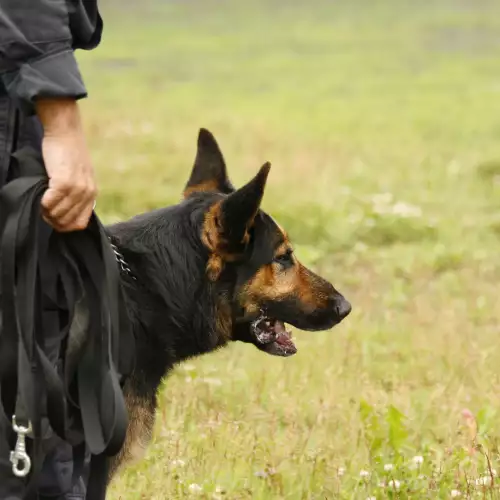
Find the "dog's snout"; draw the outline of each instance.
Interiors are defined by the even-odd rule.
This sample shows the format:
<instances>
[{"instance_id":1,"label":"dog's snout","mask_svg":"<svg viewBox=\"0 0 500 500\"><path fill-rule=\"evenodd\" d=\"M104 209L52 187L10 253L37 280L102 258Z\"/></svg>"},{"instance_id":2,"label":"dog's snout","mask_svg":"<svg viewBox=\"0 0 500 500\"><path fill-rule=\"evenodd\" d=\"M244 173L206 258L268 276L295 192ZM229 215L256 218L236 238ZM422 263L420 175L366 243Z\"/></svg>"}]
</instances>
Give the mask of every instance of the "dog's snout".
<instances>
[{"instance_id":1,"label":"dog's snout","mask_svg":"<svg viewBox=\"0 0 500 500\"><path fill-rule=\"evenodd\" d=\"M335 309L340 321L341 320L348 316L351 311L352 307L351 304L343 297L341 296L336 298L335 303Z\"/></svg>"}]
</instances>

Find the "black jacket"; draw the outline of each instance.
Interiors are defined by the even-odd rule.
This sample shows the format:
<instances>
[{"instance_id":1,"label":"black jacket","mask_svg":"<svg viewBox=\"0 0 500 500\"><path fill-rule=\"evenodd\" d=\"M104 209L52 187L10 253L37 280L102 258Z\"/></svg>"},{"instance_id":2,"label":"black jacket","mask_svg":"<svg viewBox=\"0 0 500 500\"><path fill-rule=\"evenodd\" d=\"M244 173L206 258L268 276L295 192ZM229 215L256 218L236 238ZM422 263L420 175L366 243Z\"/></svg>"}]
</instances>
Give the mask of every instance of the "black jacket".
<instances>
[{"instance_id":1,"label":"black jacket","mask_svg":"<svg viewBox=\"0 0 500 500\"><path fill-rule=\"evenodd\" d=\"M17 101L23 110L30 115L34 111L33 102L38 97L73 97L77 99L86 97L87 93L73 53L74 49L91 49L99 44L102 32L102 21L97 8L97 0L0 0L0 95L7 94Z\"/></svg>"}]
</instances>

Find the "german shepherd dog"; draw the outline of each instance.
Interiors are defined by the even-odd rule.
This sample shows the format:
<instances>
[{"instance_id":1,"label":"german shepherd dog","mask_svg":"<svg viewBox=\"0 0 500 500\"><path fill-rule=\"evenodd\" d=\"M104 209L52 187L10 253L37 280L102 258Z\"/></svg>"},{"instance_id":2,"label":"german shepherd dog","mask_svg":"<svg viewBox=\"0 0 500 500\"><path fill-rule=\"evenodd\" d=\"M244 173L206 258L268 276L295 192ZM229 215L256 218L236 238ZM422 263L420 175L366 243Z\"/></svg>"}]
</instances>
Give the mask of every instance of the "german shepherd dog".
<instances>
[{"instance_id":1,"label":"german shepherd dog","mask_svg":"<svg viewBox=\"0 0 500 500\"><path fill-rule=\"evenodd\" d=\"M145 448L151 437L157 403L157 390L162 380L176 364L191 357L211 352L233 341L246 342L269 354L277 356L291 356L297 351L286 323L303 330L316 331L329 329L346 317L351 309L349 302L328 282L301 264L286 233L271 216L260 209L270 165L266 163L252 180L239 189L235 189L228 178L225 161L216 141L209 131L200 129L197 152L193 169L184 191L184 198L179 204L140 215L107 228L111 238L128 265L129 271L122 273L127 305L136 343L135 369L125 385L124 391L129 413L129 427L125 445L111 466L110 480L119 466L136 457L138 451Z\"/></svg>"}]
</instances>

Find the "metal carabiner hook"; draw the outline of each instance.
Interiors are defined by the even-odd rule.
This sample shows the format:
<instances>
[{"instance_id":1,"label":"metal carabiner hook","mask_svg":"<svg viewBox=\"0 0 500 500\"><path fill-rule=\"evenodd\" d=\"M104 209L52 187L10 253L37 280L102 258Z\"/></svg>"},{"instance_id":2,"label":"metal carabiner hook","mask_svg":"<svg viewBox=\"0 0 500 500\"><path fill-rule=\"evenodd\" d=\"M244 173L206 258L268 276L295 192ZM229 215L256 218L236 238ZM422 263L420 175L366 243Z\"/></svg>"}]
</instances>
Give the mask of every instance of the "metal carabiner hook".
<instances>
[{"instance_id":1,"label":"metal carabiner hook","mask_svg":"<svg viewBox=\"0 0 500 500\"><path fill-rule=\"evenodd\" d=\"M26 435L32 431L31 422L28 423L28 427L18 426L14 415L12 419L12 424L14 432L17 434L17 440L15 448L10 454L10 461L12 464L12 472L17 477L25 477L29 474L31 467L31 461L29 456L26 451L26 445L25 441Z\"/></svg>"}]
</instances>

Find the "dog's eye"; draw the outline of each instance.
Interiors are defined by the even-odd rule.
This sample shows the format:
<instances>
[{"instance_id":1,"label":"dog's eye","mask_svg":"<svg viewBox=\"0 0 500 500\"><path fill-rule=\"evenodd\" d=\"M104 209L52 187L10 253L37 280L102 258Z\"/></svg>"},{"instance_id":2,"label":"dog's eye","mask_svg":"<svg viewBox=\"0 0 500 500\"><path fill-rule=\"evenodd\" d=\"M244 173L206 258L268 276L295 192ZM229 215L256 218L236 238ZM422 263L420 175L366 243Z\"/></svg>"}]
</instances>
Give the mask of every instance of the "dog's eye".
<instances>
[{"instance_id":1,"label":"dog's eye","mask_svg":"<svg viewBox=\"0 0 500 500\"><path fill-rule=\"evenodd\" d=\"M292 257L293 251L290 249L283 254L276 256L275 256L274 260L275 262L280 264L284 267L288 267L292 265L293 265L293 261Z\"/></svg>"}]
</instances>

